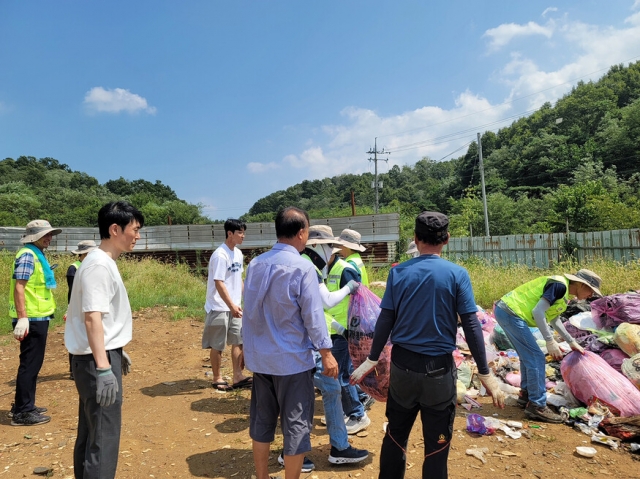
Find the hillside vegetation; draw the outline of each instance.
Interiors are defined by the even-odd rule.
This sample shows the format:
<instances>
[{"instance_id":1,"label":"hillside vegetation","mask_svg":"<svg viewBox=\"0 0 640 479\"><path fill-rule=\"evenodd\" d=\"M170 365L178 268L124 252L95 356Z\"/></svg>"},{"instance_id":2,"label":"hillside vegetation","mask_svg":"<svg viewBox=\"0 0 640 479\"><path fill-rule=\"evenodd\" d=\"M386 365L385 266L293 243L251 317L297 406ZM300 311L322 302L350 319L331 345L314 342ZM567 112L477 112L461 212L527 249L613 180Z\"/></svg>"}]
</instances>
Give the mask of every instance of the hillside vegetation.
<instances>
[{"instance_id":1,"label":"hillside vegetation","mask_svg":"<svg viewBox=\"0 0 640 479\"><path fill-rule=\"evenodd\" d=\"M68 166L52 158L38 158L22 156L16 160L9 158L0 161L0 226L24 226L31 220L38 218L48 219L52 225L66 227L97 226L97 212L101 206L112 200L125 199L129 201L143 212L146 225L179 224L196 224L209 223L212 221L202 215L202 206L190 204L178 198L174 190L158 181L152 183L142 179L131 181L121 178L108 181L104 184L100 184L97 179L85 173L71 170Z\"/></svg>"},{"instance_id":2,"label":"hillside vegetation","mask_svg":"<svg viewBox=\"0 0 640 479\"><path fill-rule=\"evenodd\" d=\"M627 66L614 66L597 82L579 83L554 105L547 103L530 116L521 118L511 125L496 132L487 131L482 136L482 141L490 230L491 235L571 231L578 232L640 227L639 191L640 187L640 62ZM474 141L463 156L447 161L438 162L425 157L413 165L395 166L380 176L385 186L380 192L380 212L400 212L403 240L409 233L416 214L422 210L434 209L447 213L451 219L451 231L453 236L485 235L478 163L478 145ZM358 214L371 213L374 202L373 175L367 173L360 175L350 174L301 183L258 200L243 218L247 221L270 221L279 208L295 205L308 210L312 217L351 216L350 193L354 191Z\"/></svg>"}]
</instances>

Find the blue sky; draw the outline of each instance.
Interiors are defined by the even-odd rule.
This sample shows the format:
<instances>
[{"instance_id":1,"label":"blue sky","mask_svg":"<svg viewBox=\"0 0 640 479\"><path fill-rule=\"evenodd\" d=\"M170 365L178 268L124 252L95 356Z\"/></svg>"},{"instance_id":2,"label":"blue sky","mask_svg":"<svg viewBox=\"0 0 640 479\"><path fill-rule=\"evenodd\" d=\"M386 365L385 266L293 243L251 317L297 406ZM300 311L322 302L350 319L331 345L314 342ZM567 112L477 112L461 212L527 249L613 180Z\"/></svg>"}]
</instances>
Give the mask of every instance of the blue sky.
<instances>
[{"instance_id":1,"label":"blue sky","mask_svg":"<svg viewBox=\"0 0 640 479\"><path fill-rule=\"evenodd\" d=\"M0 6L0 158L21 156L52 157L103 182L116 178L161 180L189 202L205 204L205 214L215 219L241 216L259 198L304 180L373 170L366 153L378 136L378 147L390 150L389 163L379 165L382 173L395 164L413 164L426 155L435 160L461 155L477 131L494 130L566 93L577 80L599 79L612 64L640 61L640 0L528 2L506 0L476 1L253 1L112 1L106 2L4 0Z\"/></svg>"}]
</instances>

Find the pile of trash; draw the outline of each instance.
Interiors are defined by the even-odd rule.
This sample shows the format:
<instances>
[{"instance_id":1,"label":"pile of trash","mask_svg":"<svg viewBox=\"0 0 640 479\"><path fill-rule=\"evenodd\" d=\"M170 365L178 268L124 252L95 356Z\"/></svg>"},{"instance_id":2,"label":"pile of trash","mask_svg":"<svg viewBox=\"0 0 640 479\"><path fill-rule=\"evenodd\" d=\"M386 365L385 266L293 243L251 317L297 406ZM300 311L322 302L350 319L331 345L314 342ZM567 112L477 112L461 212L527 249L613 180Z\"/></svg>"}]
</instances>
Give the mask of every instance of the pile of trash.
<instances>
[{"instance_id":1,"label":"pile of trash","mask_svg":"<svg viewBox=\"0 0 640 479\"><path fill-rule=\"evenodd\" d=\"M561 350L568 353L561 362L556 362L547 353L545 341L537 328L530 328L547 359L546 370L547 404L554 407L567 424L590 436L592 441L616 449L622 441L640 440L640 294L633 292L605 297L589 302L573 300L562 317L565 328L585 350L585 355L572 351L567 343L558 338ZM461 326L457 336L457 350L453 352L458 372L458 403L470 412L467 419L467 430L480 434L491 434L500 429L513 438L519 434L518 430L492 417L485 418L471 411L480 407L476 400L478 396L487 394L477 377L477 370L465 339ZM507 406L516 406L520 391L520 362L517 354L503 330L496 322L492 313L478 306L478 317L482 326L488 362L495 375L502 379L501 388L505 393ZM637 444L631 444L631 451L640 449Z\"/></svg>"}]
</instances>

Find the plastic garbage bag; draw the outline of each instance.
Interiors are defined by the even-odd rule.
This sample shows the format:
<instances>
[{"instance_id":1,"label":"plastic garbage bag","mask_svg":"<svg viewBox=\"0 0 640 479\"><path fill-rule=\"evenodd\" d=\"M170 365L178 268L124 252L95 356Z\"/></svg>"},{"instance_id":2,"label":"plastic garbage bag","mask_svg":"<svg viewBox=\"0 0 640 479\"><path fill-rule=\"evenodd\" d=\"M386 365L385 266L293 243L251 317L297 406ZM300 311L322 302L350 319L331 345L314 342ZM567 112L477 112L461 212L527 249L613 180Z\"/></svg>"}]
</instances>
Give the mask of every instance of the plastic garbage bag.
<instances>
[{"instance_id":1,"label":"plastic garbage bag","mask_svg":"<svg viewBox=\"0 0 640 479\"><path fill-rule=\"evenodd\" d=\"M355 293L350 296L348 315L349 321L349 352L355 369L359 367L367 358L371 348L376 324L381 309L380 307L381 299L362 284ZM360 384L362 390L379 401L386 402L389 388L391 356L391 344L389 340L383 349L374 371L366 376Z\"/></svg>"},{"instance_id":2,"label":"plastic garbage bag","mask_svg":"<svg viewBox=\"0 0 640 479\"><path fill-rule=\"evenodd\" d=\"M599 354L609 365L613 367L616 371L621 372L621 367L624 360L630 358L626 353L619 349L606 349Z\"/></svg>"},{"instance_id":3,"label":"plastic garbage bag","mask_svg":"<svg viewBox=\"0 0 640 479\"><path fill-rule=\"evenodd\" d=\"M626 359L622 362L621 369L622 374L629 379L630 382L640 389L640 354L633 355L633 357Z\"/></svg>"},{"instance_id":4,"label":"plastic garbage bag","mask_svg":"<svg viewBox=\"0 0 640 479\"><path fill-rule=\"evenodd\" d=\"M630 356L640 353L640 325L626 323L622 323L617 327L614 336L614 340L620 349Z\"/></svg>"},{"instance_id":5,"label":"plastic garbage bag","mask_svg":"<svg viewBox=\"0 0 640 479\"><path fill-rule=\"evenodd\" d=\"M491 418L486 418L478 414L469 414L467 417L467 431L483 435L491 435L495 432L496 428L500 426L500 422Z\"/></svg>"},{"instance_id":6,"label":"plastic garbage bag","mask_svg":"<svg viewBox=\"0 0 640 479\"><path fill-rule=\"evenodd\" d=\"M620 411L620 416L625 417L640 414L640 391L634 387L628 379L620 373L616 371L603 359L597 355L588 351L583 355L577 352L573 352L566 356L561 364L562 377L574 396L583 403L589 404L592 398L598 398L602 402Z\"/></svg>"},{"instance_id":7,"label":"plastic garbage bag","mask_svg":"<svg viewBox=\"0 0 640 479\"><path fill-rule=\"evenodd\" d=\"M640 323L640 294L636 293L622 293L604 297L591 302L593 320L598 325L600 329L607 327L614 327L622 323Z\"/></svg>"}]
</instances>

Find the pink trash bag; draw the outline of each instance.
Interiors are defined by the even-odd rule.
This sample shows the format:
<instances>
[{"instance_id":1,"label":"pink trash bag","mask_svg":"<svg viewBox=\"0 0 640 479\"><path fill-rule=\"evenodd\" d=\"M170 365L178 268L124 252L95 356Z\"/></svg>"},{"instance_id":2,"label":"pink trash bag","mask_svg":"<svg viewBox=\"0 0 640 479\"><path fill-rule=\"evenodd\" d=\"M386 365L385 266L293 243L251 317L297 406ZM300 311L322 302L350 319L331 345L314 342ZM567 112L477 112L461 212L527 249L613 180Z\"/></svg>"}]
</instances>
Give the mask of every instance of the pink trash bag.
<instances>
[{"instance_id":1,"label":"pink trash bag","mask_svg":"<svg viewBox=\"0 0 640 479\"><path fill-rule=\"evenodd\" d=\"M640 323L640 294L636 293L622 293L603 297L592 302L591 305L592 318L596 324L601 329L608 327L615 327L622 323Z\"/></svg>"},{"instance_id":2,"label":"pink trash bag","mask_svg":"<svg viewBox=\"0 0 640 479\"><path fill-rule=\"evenodd\" d=\"M562 377L574 396L580 401L586 404L596 398L619 411L622 418L640 414L640 391L623 375L611 367L606 361L596 354L587 351L583 356L577 352L572 352L565 357L561 364Z\"/></svg>"},{"instance_id":3,"label":"pink trash bag","mask_svg":"<svg viewBox=\"0 0 640 479\"><path fill-rule=\"evenodd\" d=\"M371 347L376 323L381 310L380 305L381 299L362 284L350 298L348 314L349 322L349 352L355 369L359 367L368 357ZM360 384L362 390L379 401L386 402L387 398L390 378L391 352L391 343L387 342L379 358L378 363L372 372L365 376Z\"/></svg>"}]
</instances>

